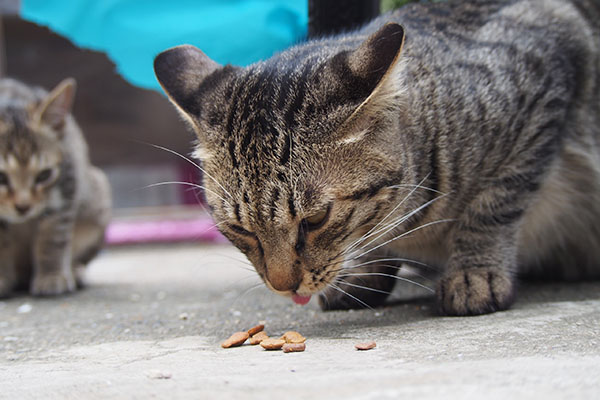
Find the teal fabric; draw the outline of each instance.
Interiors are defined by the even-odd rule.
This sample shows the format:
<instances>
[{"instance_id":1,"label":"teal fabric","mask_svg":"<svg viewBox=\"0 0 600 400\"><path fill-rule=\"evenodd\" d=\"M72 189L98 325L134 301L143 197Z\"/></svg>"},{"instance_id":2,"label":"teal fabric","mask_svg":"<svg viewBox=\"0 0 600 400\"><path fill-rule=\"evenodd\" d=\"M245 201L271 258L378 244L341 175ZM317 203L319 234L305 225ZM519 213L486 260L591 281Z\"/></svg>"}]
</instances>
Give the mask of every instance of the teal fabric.
<instances>
[{"instance_id":1,"label":"teal fabric","mask_svg":"<svg viewBox=\"0 0 600 400\"><path fill-rule=\"evenodd\" d=\"M265 58L303 39L306 33L308 19L307 0L55 0L21 0L21 18L43 25L64 36L80 47L105 52L116 65L117 71L133 84L145 88L159 89L152 68L153 57L164 49L181 44L192 44L203 50L209 57L222 64L247 65Z\"/></svg>"}]
</instances>

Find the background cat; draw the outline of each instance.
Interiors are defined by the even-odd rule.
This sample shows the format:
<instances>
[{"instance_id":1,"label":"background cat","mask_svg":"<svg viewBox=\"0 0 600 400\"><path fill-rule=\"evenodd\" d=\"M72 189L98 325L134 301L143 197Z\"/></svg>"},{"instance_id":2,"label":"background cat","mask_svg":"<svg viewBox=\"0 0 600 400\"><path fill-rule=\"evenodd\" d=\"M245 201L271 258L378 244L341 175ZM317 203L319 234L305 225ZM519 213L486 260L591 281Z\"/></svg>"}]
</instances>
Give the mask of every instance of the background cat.
<instances>
[{"instance_id":1,"label":"background cat","mask_svg":"<svg viewBox=\"0 0 600 400\"><path fill-rule=\"evenodd\" d=\"M594 1L514 0L415 4L381 17L358 32L307 42L248 67L220 66L193 46L180 46L161 53L155 60L155 73L167 94L199 136L195 155L203 162L207 201L222 232L249 258L268 287L303 304L315 293L321 292L321 306L327 310L381 304L393 287L396 270L407 261L439 272L436 291L440 312L453 315L479 314L508 308L514 298L515 277L520 273L563 278L598 277L600 249L600 157L598 146L600 123L600 6Z\"/></svg>"},{"instance_id":2,"label":"background cat","mask_svg":"<svg viewBox=\"0 0 600 400\"><path fill-rule=\"evenodd\" d=\"M70 113L75 93L75 81L67 78L49 93L40 88L33 88L12 79L1 79L0 84L0 295L5 296L15 289L28 289L34 295L55 295L75 290L78 281L75 271L91 260L101 248L110 213L110 189L105 175L98 169L90 165L87 146L79 128Z\"/></svg>"}]
</instances>

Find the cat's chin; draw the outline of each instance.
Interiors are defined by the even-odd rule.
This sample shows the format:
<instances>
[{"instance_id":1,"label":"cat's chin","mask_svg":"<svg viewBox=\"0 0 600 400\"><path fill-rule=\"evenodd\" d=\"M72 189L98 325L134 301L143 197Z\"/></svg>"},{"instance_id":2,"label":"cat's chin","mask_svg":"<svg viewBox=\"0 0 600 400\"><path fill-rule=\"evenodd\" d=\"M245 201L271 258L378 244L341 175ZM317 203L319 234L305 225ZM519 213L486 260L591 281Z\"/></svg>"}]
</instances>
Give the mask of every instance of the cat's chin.
<instances>
[{"instance_id":1,"label":"cat's chin","mask_svg":"<svg viewBox=\"0 0 600 400\"><path fill-rule=\"evenodd\" d=\"M308 296L302 296L297 294L293 294L292 297L293 302L300 305L305 305L310 301L311 297L310 295Z\"/></svg>"}]
</instances>

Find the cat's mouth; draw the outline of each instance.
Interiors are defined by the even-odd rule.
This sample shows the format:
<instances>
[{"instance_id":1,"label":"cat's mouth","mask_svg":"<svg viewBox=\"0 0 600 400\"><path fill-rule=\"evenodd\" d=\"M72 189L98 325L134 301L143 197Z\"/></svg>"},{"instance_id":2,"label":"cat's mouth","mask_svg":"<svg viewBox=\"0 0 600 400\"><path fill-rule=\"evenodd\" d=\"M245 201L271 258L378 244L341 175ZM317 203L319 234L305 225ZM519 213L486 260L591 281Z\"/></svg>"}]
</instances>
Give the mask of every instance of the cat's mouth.
<instances>
[{"instance_id":1,"label":"cat's mouth","mask_svg":"<svg viewBox=\"0 0 600 400\"><path fill-rule=\"evenodd\" d=\"M295 293L293 294L292 295L292 301L297 304L301 305L305 305L310 301L311 297L310 295L306 296L299 295Z\"/></svg>"},{"instance_id":2,"label":"cat's mouth","mask_svg":"<svg viewBox=\"0 0 600 400\"><path fill-rule=\"evenodd\" d=\"M266 281L268 287L276 293L282 296L286 297L291 298L294 303L300 305L306 305L310 300L312 295L310 294L301 294L296 291L280 291L275 289L270 285L268 281Z\"/></svg>"}]
</instances>

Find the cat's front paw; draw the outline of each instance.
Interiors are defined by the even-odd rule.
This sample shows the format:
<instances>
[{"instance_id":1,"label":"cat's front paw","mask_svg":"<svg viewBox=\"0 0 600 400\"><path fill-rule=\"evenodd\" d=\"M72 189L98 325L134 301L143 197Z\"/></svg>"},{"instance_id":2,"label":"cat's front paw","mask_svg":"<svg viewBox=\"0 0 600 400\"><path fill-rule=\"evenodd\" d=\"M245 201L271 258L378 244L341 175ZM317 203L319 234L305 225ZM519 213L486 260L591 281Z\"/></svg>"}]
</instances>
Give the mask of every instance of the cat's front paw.
<instances>
[{"instance_id":1,"label":"cat's front paw","mask_svg":"<svg viewBox=\"0 0 600 400\"><path fill-rule=\"evenodd\" d=\"M48 274L46 275L39 275L34 278L31 285L30 292L32 295L45 296L57 295L75 291L76 287L76 281L72 275L62 274Z\"/></svg>"},{"instance_id":2,"label":"cat's front paw","mask_svg":"<svg viewBox=\"0 0 600 400\"><path fill-rule=\"evenodd\" d=\"M513 282L510 277L505 271L496 268L486 267L454 271L441 279L437 289L438 306L441 313L447 315L478 315L507 309L512 303L514 296Z\"/></svg>"}]
</instances>

